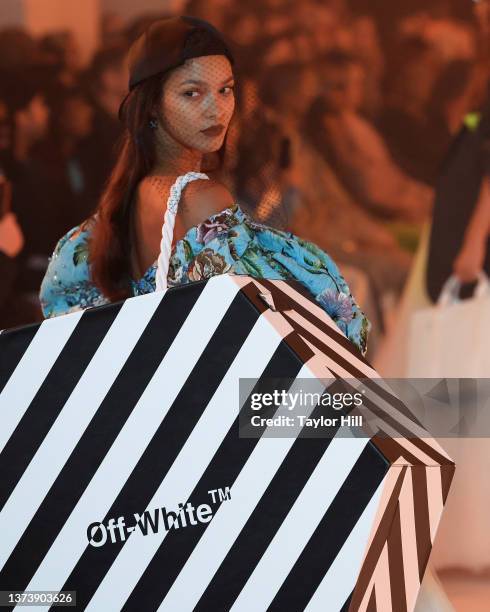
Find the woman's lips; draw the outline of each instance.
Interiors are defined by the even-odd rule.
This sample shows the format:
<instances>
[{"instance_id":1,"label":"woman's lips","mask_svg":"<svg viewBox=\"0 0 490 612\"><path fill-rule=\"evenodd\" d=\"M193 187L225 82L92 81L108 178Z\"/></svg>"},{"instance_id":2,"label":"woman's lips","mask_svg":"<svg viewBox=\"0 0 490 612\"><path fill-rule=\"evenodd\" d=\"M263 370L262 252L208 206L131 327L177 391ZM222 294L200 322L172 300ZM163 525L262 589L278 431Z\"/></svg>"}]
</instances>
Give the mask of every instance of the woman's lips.
<instances>
[{"instance_id":1,"label":"woman's lips","mask_svg":"<svg viewBox=\"0 0 490 612\"><path fill-rule=\"evenodd\" d=\"M216 126L213 126L204 130L201 130L202 133L209 136L217 136L221 134L224 130L224 126L220 125Z\"/></svg>"}]
</instances>

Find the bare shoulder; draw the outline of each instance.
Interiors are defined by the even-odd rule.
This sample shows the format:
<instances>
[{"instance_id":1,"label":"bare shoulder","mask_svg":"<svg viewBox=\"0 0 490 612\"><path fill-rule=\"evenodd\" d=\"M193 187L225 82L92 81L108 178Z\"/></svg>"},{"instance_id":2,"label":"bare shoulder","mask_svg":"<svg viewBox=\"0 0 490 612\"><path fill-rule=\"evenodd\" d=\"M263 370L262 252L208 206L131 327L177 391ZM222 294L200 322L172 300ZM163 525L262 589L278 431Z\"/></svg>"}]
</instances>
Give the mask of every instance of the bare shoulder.
<instances>
[{"instance_id":1,"label":"bare shoulder","mask_svg":"<svg viewBox=\"0 0 490 612\"><path fill-rule=\"evenodd\" d=\"M209 216L233 205L234 201L233 195L226 186L219 182L211 179L197 179L187 184L182 193L181 203L183 211L194 211L201 219Z\"/></svg>"}]
</instances>

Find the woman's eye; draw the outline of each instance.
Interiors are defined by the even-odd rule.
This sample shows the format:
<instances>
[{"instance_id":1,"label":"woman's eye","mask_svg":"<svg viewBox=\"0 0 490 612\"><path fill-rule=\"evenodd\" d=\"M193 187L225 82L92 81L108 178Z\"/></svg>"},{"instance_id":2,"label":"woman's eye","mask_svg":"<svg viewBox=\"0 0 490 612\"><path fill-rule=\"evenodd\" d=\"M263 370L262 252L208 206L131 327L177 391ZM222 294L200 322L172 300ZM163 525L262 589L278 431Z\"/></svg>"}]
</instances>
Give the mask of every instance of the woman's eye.
<instances>
[{"instance_id":1,"label":"woman's eye","mask_svg":"<svg viewBox=\"0 0 490 612\"><path fill-rule=\"evenodd\" d=\"M189 90L185 92L184 93L183 95L187 97L195 97L191 94L199 94L199 92L195 90ZM231 91L225 93L230 93L235 90L235 85L231 85L233 86L227 86L223 88L222 87L222 91L227 89Z\"/></svg>"}]
</instances>

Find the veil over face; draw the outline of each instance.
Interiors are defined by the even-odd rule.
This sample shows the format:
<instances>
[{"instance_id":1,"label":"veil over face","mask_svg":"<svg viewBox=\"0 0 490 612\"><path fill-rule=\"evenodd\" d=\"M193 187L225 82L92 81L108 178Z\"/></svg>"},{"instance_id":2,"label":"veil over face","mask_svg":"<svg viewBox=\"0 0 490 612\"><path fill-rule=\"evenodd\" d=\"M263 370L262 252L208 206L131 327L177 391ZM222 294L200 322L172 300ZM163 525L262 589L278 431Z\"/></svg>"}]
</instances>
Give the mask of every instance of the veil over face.
<instances>
[{"instance_id":1,"label":"veil over face","mask_svg":"<svg viewBox=\"0 0 490 612\"><path fill-rule=\"evenodd\" d=\"M234 87L235 80L231 64L224 55L209 55L189 59L181 66L172 70L164 82L159 105L156 111L158 127L156 137L165 140L167 145L169 137L181 145L205 153L209 153L219 150L222 145L235 109ZM210 133L203 131L215 127L220 127Z\"/></svg>"},{"instance_id":2,"label":"veil over face","mask_svg":"<svg viewBox=\"0 0 490 612\"><path fill-rule=\"evenodd\" d=\"M295 177L291 171L304 154L299 146L301 115L315 88L314 74L296 58L277 67L265 58L249 74L241 74L241 62L235 62L219 34L206 26L193 29L177 17L150 25L130 53L130 91L122 106L126 130L124 146L95 216L60 239L40 293L44 316L54 316L68 310L144 294L165 286L157 280L162 276L169 287L228 273L286 280L299 280L337 323L340 329L365 353L369 321L357 305L335 263L321 248L284 229L289 225L284 210L296 203ZM203 205L201 188L197 206L184 206L185 219L174 242L179 197L186 181L203 180L224 185L224 206L214 191L210 205ZM138 198L140 186L153 184L152 198ZM170 191L163 221L160 195L165 198ZM78 264L73 265L75 250ZM310 188L315 189L316 176Z\"/></svg>"}]
</instances>

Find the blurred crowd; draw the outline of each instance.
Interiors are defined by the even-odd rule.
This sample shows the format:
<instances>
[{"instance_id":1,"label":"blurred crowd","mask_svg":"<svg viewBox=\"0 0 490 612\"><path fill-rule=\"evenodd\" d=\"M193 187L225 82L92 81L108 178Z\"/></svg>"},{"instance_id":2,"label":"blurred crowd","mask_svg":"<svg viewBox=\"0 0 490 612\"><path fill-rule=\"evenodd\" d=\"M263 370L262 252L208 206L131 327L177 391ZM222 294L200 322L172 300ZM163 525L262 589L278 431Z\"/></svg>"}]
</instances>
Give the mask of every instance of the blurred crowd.
<instances>
[{"instance_id":1,"label":"blurred crowd","mask_svg":"<svg viewBox=\"0 0 490 612\"><path fill-rule=\"evenodd\" d=\"M226 178L238 200L260 220L312 240L331 254L349 281L354 294L360 293L376 329L383 330L384 299L396 300L402 290L423 225L431 216L434 182L452 138L466 115L483 103L488 75L486 59L486 3L408 0L389 3L378 0L251 0L245 4L232 0L190 0L179 13L206 18L226 35L236 57L236 112L228 137ZM101 16L100 45L89 65L82 66L75 38L68 30L35 38L22 29L10 28L0 31L0 169L2 208L0 215L0 264L3 270L0 291L0 329L41 319L36 294L57 239L93 212L116 155L122 128L116 113L127 90L126 50L150 21L169 14L150 14L126 24L116 13Z\"/></svg>"}]
</instances>

